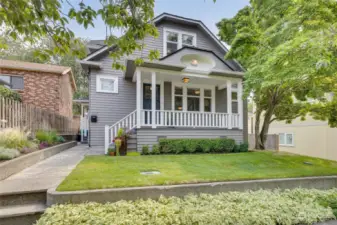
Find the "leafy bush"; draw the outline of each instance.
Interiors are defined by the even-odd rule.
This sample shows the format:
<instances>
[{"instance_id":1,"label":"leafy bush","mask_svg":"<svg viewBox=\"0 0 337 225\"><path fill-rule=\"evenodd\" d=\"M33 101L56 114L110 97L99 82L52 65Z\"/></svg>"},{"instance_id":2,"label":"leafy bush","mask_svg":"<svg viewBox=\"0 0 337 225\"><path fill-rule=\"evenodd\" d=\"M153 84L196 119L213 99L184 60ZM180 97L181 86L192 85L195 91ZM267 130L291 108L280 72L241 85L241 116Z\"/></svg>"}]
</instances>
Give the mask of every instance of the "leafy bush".
<instances>
[{"instance_id":1,"label":"leafy bush","mask_svg":"<svg viewBox=\"0 0 337 225\"><path fill-rule=\"evenodd\" d=\"M15 149L11 149L2 147L0 147L0 160L9 160L17 157L21 154L20 153L19 151Z\"/></svg>"},{"instance_id":2,"label":"leafy bush","mask_svg":"<svg viewBox=\"0 0 337 225\"><path fill-rule=\"evenodd\" d=\"M45 142L49 144L47 145L52 145L58 142L59 137L56 132L57 131L50 131L38 130L35 135L36 139L40 141L41 142Z\"/></svg>"},{"instance_id":3,"label":"leafy bush","mask_svg":"<svg viewBox=\"0 0 337 225\"><path fill-rule=\"evenodd\" d=\"M142 150L141 154L144 155L148 155L149 153L149 146L148 145L144 145L142 146Z\"/></svg>"},{"instance_id":4,"label":"leafy bush","mask_svg":"<svg viewBox=\"0 0 337 225\"><path fill-rule=\"evenodd\" d=\"M7 88L2 85L0 85L0 96L4 97L5 98L17 101L22 101L20 94L15 91L12 90Z\"/></svg>"},{"instance_id":5,"label":"leafy bush","mask_svg":"<svg viewBox=\"0 0 337 225\"><path fill-rule=\"evenodd\" d=\"M0 132L0 146L6 148L12 149L16 149L20 151L24 148L26 147L32 149L36 149L37 147L36 143L28 139L29 133L19 129L20 128L5 128L7 129L2 129Z\"/></svg>"},{"instance_id":6,"label":"leafy bush","mask_svg":"<svg viewBox=\"0 0 337 225\"><path fill-rule=\"evenodd\" d=\"M58 143L64 143L65 141L64 137L62 136L57 136L56 141Z\"/></svg>"},{"instance_id":7,"label":"leafy bush","mask_svg":"<svg viewBox=\"0 0 337 225\"><path fill-rule=\"evenodd\" d=\"M191 153L195 153L199 152L208 153L212 152L215 153L228 153L233 152L235 146L235 142L233 139L221 138L223 139L217 138L219 139L163 139L159 140L160 150L161 154L170 154Z\"/></svg>"},{"instance_id":8,"label":"leafy bush","mask_svg":"<svg viewBox=\"0 0 337 225\"><path fill-rule=\"evenodd\" d=\"M280 225L303 224L310 224L335 218L331 208L328 206L323 206L319 204L319 200L324 199L328 199L337 195L337 189L324 191L311 189L296 189L282 191L278 190L270 191L265 190L241 192L234 192L222 193L214 195L207 194L193 195L188 195L182 198L172 197L160 197L157 201L153 200L121 201L114 203L105 203L107 204L94 203L55 205L47 209L42 217L37 221L37 225L54 224L63 225L74 224L78 225L95 224L155 224L159 225L172 224L180 225L193 224L203 225L212 224Z\"/></svg>"},{"instance_id":9,"label":"leafy bush","mask_svg":"<svg viewBox=\"0 0 337 225\"><path fill-rule=\"evenodd\" d=\"M243 152L248 152L249 144L247 142L243 142L245 143L241 143L239 146L239 148L240 150L238 151Z\"/></svg>"},{"instance_id":10,"label":"leafy bush","mask_svg":"<svg viewBox=\"0 0 337 225\"><path fill-rule=\"evenodd\" d=\"M151 154L156 155L160 154L159 147L158 145L153 145L152 148Z\"/></svg>"}]
</instances>

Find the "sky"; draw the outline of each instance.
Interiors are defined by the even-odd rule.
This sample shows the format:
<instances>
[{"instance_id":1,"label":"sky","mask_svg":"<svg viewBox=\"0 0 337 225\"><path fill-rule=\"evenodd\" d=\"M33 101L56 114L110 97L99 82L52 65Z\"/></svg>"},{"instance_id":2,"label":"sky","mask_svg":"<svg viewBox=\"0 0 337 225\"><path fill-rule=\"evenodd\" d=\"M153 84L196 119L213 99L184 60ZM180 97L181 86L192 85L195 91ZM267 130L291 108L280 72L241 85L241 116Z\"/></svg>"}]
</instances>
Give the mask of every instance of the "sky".
<instances>
[{"instance_id":1,"label":"sky","mask_svg":"<svg viewBox=\"0 0 337 225\"><path fill-rule=\"evenodd\" d=\"M249 0L217 0L215 4L212 0L155 0L155 16L159 15L164 12L181 16L189 18L201 20L215 35L218 31L215 24L223 18L230 18L234 16L238 11L244 7L249 4ZM104 23L100 20L95 20L95 28L88 28L87 30L77 24L76 22L72 21L70 22L69 27L75 34L76 36L92 40L103 39L105 38L105 27ZM101 6L98 0L83 1L90 5L95 9L97 9ZM69 8L69 4L68 6L65 0L63 4L63 9L66 13ZM69 0L74 5L78 4L79 0ZM114 33L118 35L118 30Z\"/></svg>"}]
</instances>

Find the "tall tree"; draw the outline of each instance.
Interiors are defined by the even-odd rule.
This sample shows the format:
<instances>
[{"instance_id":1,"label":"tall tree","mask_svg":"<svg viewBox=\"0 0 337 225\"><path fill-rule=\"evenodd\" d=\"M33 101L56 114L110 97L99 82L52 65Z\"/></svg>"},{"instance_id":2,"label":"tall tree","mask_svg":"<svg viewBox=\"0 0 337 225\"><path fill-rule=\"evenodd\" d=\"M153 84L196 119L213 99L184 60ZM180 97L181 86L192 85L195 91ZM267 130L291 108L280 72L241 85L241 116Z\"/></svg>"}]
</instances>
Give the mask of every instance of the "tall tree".
<instances>
[{"instance_id":1,"label":"tall tree","mask_svg":"<svg viewBox=\"0 0 337 225\"><path fill-rule=\"evenodd\" d=\"M239 11L234 18L221 20L217 25L221 39L232 46L226 57L238 59L247 70L245 78L245 96L252 94L256 107L255 122L256 149L263 149L270 125L275 120L290 122L295 118L300 117L304 118L309 111L316 119L327 119L330 125L336 127L337 98L335 94L331 102L327 100L326 93L337 93L336 85L337 81L337 2L333 0L282 0L278 1L270 0L251 0L250 5ZM314 104L308 104L308 98L316 100Z\"/></svg>"},{"instance_id":2,"label":"tall tree","mask_svg":"<svg viewBox=\"0 0 337 225\"><path fill-rule=\"evenodd\" d=\"M143 40L147 35L152 36L157 36L158 32L153 24L148 23L153 17L154 0L99 0L100 8L95 10L83 0L79 0L74 3L67 0L0 0L0 27L6 27L6 34L14 39L22 38L24 42L33 45L37 44L41 38L46 37L50 38L53 42L53 49L38 49L34 54L44 60L54 54L61 55L66 55L71 54L80 57L84 57L85 53L84 49L79 40L75 38L74 33L68 28L69 20L76 20L79 25L85 28L94 27L94 19L101 18L108 30L106 41L107 46L118 46L109 54L114 60L113 67L117 69L123 69L124 65L116 61L124 55L128 55L132 53L136 50L141 50L144 46L136 40ZM159 57L159 52L155 50L149 52L148 58L154 59ZM117 37L110 31L117 29L122 31L121 37ZM0 38L0 49L8 47L5 41ZM69 8L66 12L62 11L62 7L61 3L67 4ZM137 63L141 63L142 59L137 59Z\"/></svg>"}]
</instances>

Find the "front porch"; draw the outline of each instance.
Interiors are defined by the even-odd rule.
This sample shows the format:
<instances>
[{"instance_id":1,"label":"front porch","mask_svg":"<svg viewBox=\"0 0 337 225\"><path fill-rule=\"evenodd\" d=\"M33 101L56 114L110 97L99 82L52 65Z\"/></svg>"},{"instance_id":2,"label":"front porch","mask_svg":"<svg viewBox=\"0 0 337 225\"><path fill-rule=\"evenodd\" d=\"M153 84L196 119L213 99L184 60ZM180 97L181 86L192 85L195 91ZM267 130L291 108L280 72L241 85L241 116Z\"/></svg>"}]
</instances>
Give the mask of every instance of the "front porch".
<instances>
[{"instance_id":1,"label":"front porch","mask_svg":"<svg viewBox=\"0 0 337 225\"><path fill-rule=\"evenodd\" d=\"M188 73L182 73L173 71L153 69L138 67L135 72L132 81L136 83L136 110L135 110L112 126L106 126L105 135L105 145L107 149L117 135L118 129L122 128L126 130L148 128L152 129L163 128L219 129L228 131L233 130L243 130L243 111L242 88L242 79L222 76L213 76Z\"/></svg>"}]
</instances>

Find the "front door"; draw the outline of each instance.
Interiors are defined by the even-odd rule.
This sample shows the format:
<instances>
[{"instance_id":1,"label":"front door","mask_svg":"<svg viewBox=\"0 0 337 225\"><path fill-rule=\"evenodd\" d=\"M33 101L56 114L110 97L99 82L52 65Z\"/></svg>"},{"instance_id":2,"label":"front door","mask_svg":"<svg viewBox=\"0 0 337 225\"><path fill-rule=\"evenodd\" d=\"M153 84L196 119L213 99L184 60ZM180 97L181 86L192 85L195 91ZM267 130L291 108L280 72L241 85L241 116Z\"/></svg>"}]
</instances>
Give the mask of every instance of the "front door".
<instances>
[{"instance_id":1,"label":"front door","mask_svg":"<svg viewBox=\"0 0 337 225\"><path fill-rule=\"evenodd\" d=\"M152 88L151 84L143 84L143 109L146 110L151 110L152 108ZM160 110L160 85L156 85L156 110ZM152 112L150 112L146 111L144 116L145 116L144 120L145 124L151 124L152 118Z\"/></svg>"}]
</instances>

